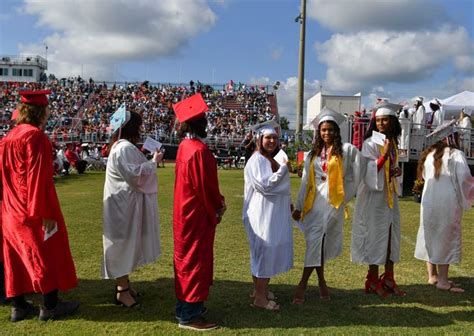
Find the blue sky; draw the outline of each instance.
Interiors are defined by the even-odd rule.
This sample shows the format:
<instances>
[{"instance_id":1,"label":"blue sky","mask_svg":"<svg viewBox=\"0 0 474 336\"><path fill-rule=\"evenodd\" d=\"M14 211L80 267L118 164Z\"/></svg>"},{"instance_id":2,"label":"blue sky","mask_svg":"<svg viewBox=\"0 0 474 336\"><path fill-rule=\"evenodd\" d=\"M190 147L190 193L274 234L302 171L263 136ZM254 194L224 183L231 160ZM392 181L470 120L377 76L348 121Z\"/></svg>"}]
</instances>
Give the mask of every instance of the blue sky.
<instances>
[{"instance_id":1,"label":"blue sky","mask_svg":"<svg viewBox=\"0 0 474 336\"><path fill-rule=\"evenodd\" d=\"M207 83L224 83L231 79L236 82L270 84L278 80L281 84L278 94L280 113L294 122L297 86L299 26L294 20L299 13L300 0L222 0L216 1L194 0L85 0L81 1L61 0L3 0L0 4L0 55L17 55L21 53L33 53L45 56L45 44L48 45L49 70L59 76L80 75L100 80L117 81L188 82L192 79ZM305 100L317 93L321 85L325 93L351 95L361 91L364 105L371 106L376 96L387 97L396 102L407 101L417 95L444 98L464 90L474 91L474 0L308 0L307 18L305 89Z\"/></svg>"}]
</instances>

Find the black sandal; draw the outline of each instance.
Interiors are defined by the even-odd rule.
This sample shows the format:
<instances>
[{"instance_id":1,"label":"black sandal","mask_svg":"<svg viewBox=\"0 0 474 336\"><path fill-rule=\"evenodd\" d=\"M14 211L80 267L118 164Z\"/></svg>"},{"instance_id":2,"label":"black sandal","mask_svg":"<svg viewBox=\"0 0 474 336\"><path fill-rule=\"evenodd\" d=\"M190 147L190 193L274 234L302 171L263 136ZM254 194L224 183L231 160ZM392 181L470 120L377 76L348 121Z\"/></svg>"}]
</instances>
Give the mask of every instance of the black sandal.
<instances>
[{"instance_id":1,"label":"black sandal","mask_svg":"<svg viewBox=\"0 0 474 336\"><path fill-rule=\"evenodd\" d=\"M131 305L127 305L118 299L117 296L118 293L130 292L130 288L119 290L118 287L115 287L115 292L114 301L115 305L118 305L127 308L132 308L139 307L140 305L132 295L132 297L136 301Z\"/></svg>"}]
</instances>

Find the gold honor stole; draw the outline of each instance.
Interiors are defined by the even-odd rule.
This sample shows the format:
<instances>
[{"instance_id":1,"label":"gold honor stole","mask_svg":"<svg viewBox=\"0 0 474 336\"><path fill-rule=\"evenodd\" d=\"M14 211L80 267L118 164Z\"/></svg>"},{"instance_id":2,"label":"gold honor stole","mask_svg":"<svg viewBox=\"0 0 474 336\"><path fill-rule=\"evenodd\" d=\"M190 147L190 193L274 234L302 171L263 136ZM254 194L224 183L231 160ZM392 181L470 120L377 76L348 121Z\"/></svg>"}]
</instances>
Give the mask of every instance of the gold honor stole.
<instances>
[{"instance_id":1,"label":"gold honor stole","mask_svg":"<svg viewBox=\"0 0 474 336\"><path fill-rule=\"evenodd\" d=\"M329 202L334 208L338 209L340 205L344 202L345 192L344 194L343 175L343 158L336 155L331 155L328 161L328 167L327 171L328 179L328 186ZM316 194L316 188L314 168L313 164L317 156L315 154L311 159L309 167L308 178L301 220L303 220L305 215L312 209Z\"/></svg>"},{"instance_id":2,"label":"gold honor stole","mask_svg":"<svg viewBox=\"0 0 474 336\"><path fill-rule=\"evenodd\" d=\"M397 192L396 178L391 179L390 176L390 161L392 160L390 155L389 154L389 159L385 160L384 166L385 174L385 184L387 187L387 202L390 209L393 209L393 191ZM395 152L395 160L394 164L398 163L398 148L394 140L392 138L391 142ZM384 157L385 154L383 150L383 146L379 146L380 151Z\"/></svg>"}]
</instances>

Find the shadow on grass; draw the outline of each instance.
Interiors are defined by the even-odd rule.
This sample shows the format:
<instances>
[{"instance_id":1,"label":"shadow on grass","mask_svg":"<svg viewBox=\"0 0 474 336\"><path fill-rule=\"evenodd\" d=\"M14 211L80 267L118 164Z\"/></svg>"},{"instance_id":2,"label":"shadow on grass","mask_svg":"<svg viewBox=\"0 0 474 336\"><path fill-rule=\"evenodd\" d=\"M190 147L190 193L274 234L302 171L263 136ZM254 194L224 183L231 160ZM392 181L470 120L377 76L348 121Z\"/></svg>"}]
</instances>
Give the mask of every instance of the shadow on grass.
<instances>
[{"instance_id":1,"label":"shadow on grass","mask_svg":"<svg viewBox=\"0 0 474 336\"><path fill-rule=\"evenodd\" d=\"M295 286L280 284L271 285L271 289L277 296L282 309L278 312L259 310L250 307L251 300L249 296L252 285L248 282L216 280L211 290L210 299L206 304L209 309L208 319L217 321L224 327L232 329L273 328L309 328L339 326L414 327L420 328L452 325L457 320L472 321L472 294L468 292L461 294L443 292L428 285L420 285L402 286L409 294L405 297L388 297L384 301L373 295L367 295L361 290L348 290L331 288L332 301L320 301L318 287L310 286L307 291L305 304L301 306L292 306L291 301ZM100 280L81 280L78 288L62 296L66 299L76 299L81 301L81 308L77 315L70 319L77 319L104 322L154 322L164 321L175 323L174 310L175 299L174 292L174 280L170 278L161 278L154 281L133 282L134 288L145 294L141 299L142 305L141 309L128 309L112 304L114 285L112 281ZM467 278L452 279L465 287L472 287L472 279ZM35 296L35 302L40 298Z\"/></svg>"}]
</instances>

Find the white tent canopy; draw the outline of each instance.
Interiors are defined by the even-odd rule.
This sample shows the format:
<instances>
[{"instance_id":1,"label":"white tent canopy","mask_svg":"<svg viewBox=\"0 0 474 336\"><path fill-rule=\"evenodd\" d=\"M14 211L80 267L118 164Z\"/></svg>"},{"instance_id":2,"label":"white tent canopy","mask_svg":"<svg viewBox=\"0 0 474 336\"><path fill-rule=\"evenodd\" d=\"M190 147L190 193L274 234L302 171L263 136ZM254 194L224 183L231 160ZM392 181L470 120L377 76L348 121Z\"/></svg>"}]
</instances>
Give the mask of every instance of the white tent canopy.
<instances>
[{"instance_id":1,"label":"white tent canopy","mask_svg":"<svg viewBox=\"0 0 474 336\"><path fill-rule=\"evenodd\" d=\"M474 92L468 91L464 91L450 97L444 99L440 99L441 104L442 102L442 107L445 112L445 119L449 120L453 117L458 117L460 111L463 107L467 110L474 111ZM431 113L432 111L429 105L430 101L426 101L424 104L427 113Z\"/></svg>"}]
</instances>

